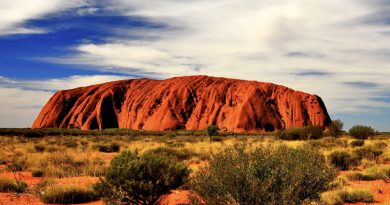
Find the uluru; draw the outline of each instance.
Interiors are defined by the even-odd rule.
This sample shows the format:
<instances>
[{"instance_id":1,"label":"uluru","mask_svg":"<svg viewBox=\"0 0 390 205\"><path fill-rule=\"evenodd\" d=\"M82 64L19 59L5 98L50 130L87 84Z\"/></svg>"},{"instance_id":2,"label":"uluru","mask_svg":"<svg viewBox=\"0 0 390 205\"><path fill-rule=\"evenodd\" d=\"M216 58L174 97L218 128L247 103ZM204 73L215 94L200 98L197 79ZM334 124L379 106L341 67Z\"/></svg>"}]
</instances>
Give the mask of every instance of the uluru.
<instances>
[{"instance_id":1,"label":"uluru","mask_svg":"<svg viewBox=\"0 0 390 205\"><path fill-rule=\"evenodd\" d=\"M184 76L164 80L142 79L133 79L117 81L56 92L43 108L31 128L75 128L84 130L114 128L124 128L138 130L199 130L204 129L209 125L217 125L222 131L235 132L259 132L280 130L293 127L310 126L320 126L324 128L329 124L331 120L322 99L318 96L291 89L287 87L270 83L205 76Z\"/></svg>"}]
</instances>

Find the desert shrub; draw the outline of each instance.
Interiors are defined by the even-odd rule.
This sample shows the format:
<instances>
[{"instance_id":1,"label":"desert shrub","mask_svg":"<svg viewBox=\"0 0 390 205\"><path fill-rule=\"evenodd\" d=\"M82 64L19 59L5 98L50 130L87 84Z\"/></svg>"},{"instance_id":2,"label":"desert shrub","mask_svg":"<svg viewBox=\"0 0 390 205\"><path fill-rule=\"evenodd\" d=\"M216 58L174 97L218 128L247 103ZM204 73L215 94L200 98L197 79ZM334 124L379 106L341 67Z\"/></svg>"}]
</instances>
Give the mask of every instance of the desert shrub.
<instances>
[{"instance_id":1,"label":"desert shrub","mask_svg":"<svg viewBox=\"0 0 390 205\"><path fill-rule=\"evenodd\" d=\"M189 169L183 164L178 162L176 159L165 156L152 153L146 153L140 156L135 152L125 151L113 159L110 167L105 174L105 178L95 185L95 190L102 196L104 200L110 204L158 204L161 196L168 193L172 189L178 188L180 186L186 181L189 174Z\"/></svg>"},{"instance_id":2,"label":"desert shrub","mask_svg":"<svg viewBox=\"0 0 390 205\"><path fill-rule=\"evenodd\" d=\"M360 125L356 125L349 129L349 134L353 137L357 139L366 139L370 136L375 135L376 132L375 131L372 127Z\"/></svg>"},{"instance_id":3,"label":"desert shrub","mask_svg":"<svg viewBox=\"0 0 390 205\"><path fill-rule=\"evenodd\" d=\"M36 130L31 130L26 132L25 131L24 136L27 138L40 138L46 136L46 133L44 131Z\"/></svg>"},{"instance_id":4,"label":"desert shrub","mask_svg":"<svg viewBox=\"0 0 390 205\"><path fill-rule=\"evenodd\" d=\"M331 188L335 188L342 187L348 184L348 177L344 175L341 175L337 176L331 183L330 181L329 187Z\"/></svg>"},{"instance_id":5,"label":"desert shrub","mask_svg":"<svg viewBox=\"0 0 390 205\"><path fill-rule=\"evenodd\" d=\"M344 123L339 119L333 121L329 124L328 129L328 134L331 136L337 137L338 136L342 133L342 129L344 125Z\"/></svg>"},{"instance_id":6,"label":"desert shrub","mask_svg":"<svg viewBox=\"0 0 390 205\"><path fill-rule=\"evenodd\" d=\"M164 144L168 147L177 148L185 147L185 143L181 142L179 142L169 141Z\"/></svg>"},{"instance_id":7,"label":"desert shrub","mask_svg":"<svg viewBox=\"0 0 390 205\"><path fill-rule=\"evenodd\" d=\"M224 140L224 138L222 137L215 137L211 138L211 141L214 142L223 142Z\"/></svg>"},{"instance_id":8,"label":"desert shrub","mask_svg":"<svg viewBox=\"0 0 390 205\"><path fill-rule=\"evenodd\" d=\"M179 149L172 148L168 147L159 147L157 148L146 151L148 152L145 153L150 154L163 155L169 157L174 157L179 160L186 160L190 159L193 155L193 154L191 151L191 150L185 148Z\"/></svg>"},{"instance_id":9,"label":"desert shrub","mask_svg":"<svg viewBox=\"0 0 390 205\"><path fill-rule=\"evenodd\" d=\"M378 164L374 161L366 159L362 159L361 166L361 167L365 169L368 168L372 167L377 165Z\"/></svg>"},{"instance_id":10,"label":"desert shrub","mask_svg":"<svg viewBox=\"0 0 390 205\"><path fill-rule=\"evenodd\" d=\"M42 144L37 144L33 146L35 147L34 148L36 152L41 152L45 151L45 146Z\"/></svg>"},{"instance_id":11,"label":"desert shrub","mask_svg":"<svg viewBox=\"0 0 390 205\"><path fill-rule=\"evenodd\" d=\"M54 145L50 145L52 146L48 146L46 150L48 150L46 151L52 153L58 151L59 149L59 147Z\"/></svg>"},{"instance_id":12,"label":"desert shrub","mask_svg":"<svg viewBox=\"0 0 390 205\"><path fill-rule=\"evenodd\" d=\"M290 128L283 131L277 133L277 137L280 139L285 140L300 140L317 139L321 138L323 135L323 130L321 127L315 126L309 126L307 127L300 127Z\"/></svg>"},{"instance_id":13,"label":"desert shrub","mask_svg":"<svg viewBox=\"0 0 390 205\"><path fill-rule=\"evenodd\" d=\"M368 190L348 190L344 189L338 193L343 201L345 202L343 203L358 203L356 202L370 203L374 202L374 197L372 193Z\"/></svg>"},{"instance_id":14,"label":"desert shrub","mask_svg":"<svg viewBox=\"0 0 390 205\"><path fill-rule=\"evenodd\" d=\"M361 158L364 158L372 160L378 159L376 158L381 155L383 152L382 150L374 147L370 145L366 145L366 146L356 148L352 151L356 154Z\"/></svg>"},{"instance_id":15,"label":"desert shrub","mask_svg":"<svg viewBox=\"0 0 390 205\"><path fill-rule=\"evenodd\" d=\"M22 171L27 169L28 167L27 161L27 157L18 155L20 156L14 155L16 156L13 156L10 162L11 164L6 168L9 170L13 172Z\"/></svg>"},{"instance_id":16,"label":"desert shrub","mask_svg":"<svg viewBox=\"0 0 390 205\"><path fill-rule=\"evenodd\" d=\"M80 143L81 145L86 147L86 145L87 147L89 143L88 142L88 141L81 141Z\"/></svg>"},{"instance_id":17,"label":"desert shrub","mask_svg":"<svg viewBox=\"0 0 390 205\"><path fill-rule=\"evenodd\" d=\"M357 140L353 140L351 143L351 146L354 147L359 147L364 145L365 141L361 139L355 139Z\"/></svg>"},{"instance_id":18,"label":"desert shrub","mask_svg":"<svg viewBox=\"0 0 390 205\"><path fill-rule=\"evenodd\" d=\"M103 167L104 163L100 158L94 157L87 157L77 158L73 155L66 152L62 152L64 153L59 153L51 154L43 158L39 162L39 166L37 167L44 171L44 175L50 177L60 177L58 178L65 177L86 175L97 176L101 175L104 171Z\"/></svg>"},{"instance_id":19,"label":"desert shrub","mask_svg":"<svg viewBox=\"0 0 390 205\"><path fill-rule=\"evenodd\" d=\"M47 188L48 187L54 185L56 183L55 180L50 178L51 179L44 179L40 181L40 182L36 184L34 189L32 190L33 192L34 193L38 195L42 194Z\"/></svg>"},{"instance_id":20,"label":"desert shrub","mask_svg":"<svg viewBox=\"0 0 390 205\"><path fill-rule=\"evenodd\" d=\"M384 162L390 162L390 152L387 152L383 154L382 153L381 158L382 158Z\"/></svg>"},{"instance_id":21,"label":"desert shrub","mask_svg":"<svg viewBox=\"0 0 390 205\"><path fill-rule=\"evenodd\" d=\"M78 146L78 142L76 141L68 140L70 141L66 141L62 144L66 147L71 148L77 148Z\"/></svg>"},{"instance_id":22,"label":"desert shrub","mask_svg":"<svg viewBox=\"0 0 390 205\"><path fill-rule=\"evenodd\" d=\"M345 148L348 147L348 141L347 139L331 137L323 137L323 138L315 140L311 140L307 141L307 144L314 147L319 148L328 149L336 147L341 147Z\"/></svg>"},{"instance_id":23,"label":"desert shrub","mask_svg":"<svg viewBox=\"0 0 390 205\"><path fill-rule=\"evenodd\" d=\"M0 155L0 165L3 165L7 163L8 162L4 157L3 159Z\"/></svg>"},{"instance_id":24,"label":"desert shrub","mask_svg":"<svg viewBox=\"0 0 390 205\"><path fill-rule=\"evenodd\" d=\"M324 193L321 198L323 202L328 205L342 205L345 203L356 203L361 202L366 203L370 203L374 202L374 197L372 193L368 190L356 189L342 189L340 190L336 190Z\"/></svg>"},{"instance_id":25,"label":"desert shrub","mask_svg":"<svg viewBox=\"0 0 390 205\"><path fill-rule=\"evenodd\" d=\"M372 167L362 172L359 172L349 173L347 176L349 179L354 180L366 181L379 180L383 179L384 180L390 177L390 167L380 167L374 166L376 167Z\"/></svg>"},{"instance_id":26,"label":"desert shrub","mask_svg":"<svg viewBox=\"0 0 390 205\"><path fill-rule=\"evenodd\" d=\"M344 203L344 202L339 193L341 191L339 190L334 190L326 192L321 195L321 202L322 202L327 205L343 205Z\"/></svg>"},{"instance_id":27,"label":"desert shrub","mask_svg":"<svg viewBox=\"0 0 390 205\"><path fill-rule=\"evenodd\" d=\"M317 150L311 147L306 146L297 148L292 148L284 145L273 146L269 144L268 145L255 148L249 148L244 145L236 145L217 154L210 160L209 164L199 170L194 177L191 183L191 188L205 200L206 204L299 204L307 199L314 199L318 197L318 194L326 190L330 182L335 178L336 174L334 169L328 166L323 155Z\"/></svg>"},{"instance_id":28,"label":"desert shrub","mask_svg":"<svg viewBox=\"0 0 390 205\"><path fill-rule=\"evenodd\" d=\"M387 147L387 143L382 141L378 142L377 142L372 146L376 149L381 149L382 150L386 148Z\"/></svg>"},{"instance_id":29,"label":"desert shrub","mask_svg":"<svg viewBox=\"0 0 390 205\"><path fill-rule=\"evenodd\" d=\"M39 169L34 169L36 170L32 170L31 174L32 172L32 176L37 177L43 177L44 173L43 171Z\"/></svg>"},{"instance_id":30,"label":"desert shrub","mask_svg":"<svg viewBox=\"0 0 390 205\"><path fill-rule=\"evenodd\" d=\"M60 186L56 185L58 186L53 186L46 189L41 196L40 195L41 199L44 203L59 204L70 204L85 203L97 200L99 198L98 197L94 190L90 188L85 188L73 186Z\"/></svg>"},{"instance_id":31,"label":"desert shrub","mask_svg":"<svg viewBox=\"0 0 390 205\"><path fill-rule=\"evenodd\" d=\"M120 150L120 145L116 143L113 143L109 144L99 144L94 146L101 152L109 153L112 152L119 152Z\"/></svg>"},{"instance_id":32,"label":"desert shrub","mask_svg":"<svg viewBox=\"0 0 390 205\"><path fill-rule=\"evenodd\" d=\"M360 158L356 155L347 151L338 150L333 152L329 155L329 159L332 165L333 165L339 169L342 170L347 170L353 167L355 167L359 165L360 163Z\"/></svg>"},{"instance_id":33,"label":"desert shrub","mask_svg":"<svg viewBox=\"0 0 390 205\"><path fill-rule=\"evenodd\" d=\"M207 126L207 133L209 136L210 137L216 136L218 135L220 130L218 126L216 125L211 125Z\"/></svg>"},{"instance_id":34,"label":"desert shrub","mask_svg":"<svg viewBox=\"0 0 390 205\"><path fill-rule=\"evenodd\" d=\"M22 193L26 191L28 186L26 182L21 180L16 181L12 179L8 178L0 178L0 192L11 192Z\"/></svg>"}]
</instances>

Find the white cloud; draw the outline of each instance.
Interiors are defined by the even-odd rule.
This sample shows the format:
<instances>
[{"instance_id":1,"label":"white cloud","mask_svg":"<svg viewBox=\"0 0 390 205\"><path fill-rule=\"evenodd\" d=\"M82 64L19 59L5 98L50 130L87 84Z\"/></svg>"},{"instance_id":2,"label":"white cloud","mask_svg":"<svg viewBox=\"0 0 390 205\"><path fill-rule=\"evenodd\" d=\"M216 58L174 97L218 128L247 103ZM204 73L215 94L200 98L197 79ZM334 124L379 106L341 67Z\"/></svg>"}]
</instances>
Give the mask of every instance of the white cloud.
<instances>
[{"instance_id":1,"label":"white cloud","mask_svg":"<svg viewBox=\"0 0 390 205\"><path fill-rule=\"evenodd\" d=\"M135 16L165 26L161 28L134 28L129 30L117 28L120 38L110 37L102 44L87 43L74 47L78 54L74 56L54 59L46 59L57 63L92 65L98 70L145 75L160 78L182 75L203 74L271 82L285 85L293 88L320 95L324 100L331 114L366 112L380 112L382 107L389 107L389 103L373 99L388 98L390 86L390 47L389 3L378 0L322 0L318 1L308 0L195 0L191 1L175 0L106 0L103 7L118 15ZM0 1L0 35L11 33L29 33L46 32L40 28L25 28L22 22L80 6L93 3L80 0L69 1L62 0ZM75 85L53 80L41 85L60 89ZM294 75L295 72L321 72L325 71L331 75ZM79 10L82 14L99 12L93 5ZM364 86L366 81L374 86ZM123 38L127 34L132 38Z\"/></svg>"},{"instance_id":2,"label":"white cloud","mask_svg":"<svg viewBox=\"0 0 390 205\"><path fill-rule=\"evenodd\" d=\"M48 15L57 15L61 12L65 11L69 9L81 7L85 6L89 4L86 0L21 0L0 0L0 35L23 34L32 34L48 32L44 29L40 28L29 28L23 24L30 20L34 20L43 18Z\"/></svg>"},{"instance_id":3,"label":"white cloud","mask_svg":"<svg viewBox=\"0 0 390 205\"><path fill-rule=\"evenodd\" d=\"M1 101L0 112L0 127L30 127L42 108L54 93L55 91L85 86L117 80L127 79L130 78L125 76L103 75L92 75L90 76L73 76L66 78L42 80L14 80L6 78L0 76L0 97Z\"/></svg>"},{"instance_id":4,"label":"white cloud","mask_svg":"<svg viewBox=\"0 0 390 205\"><path fill-rule=\"evenodd\" d=\"M390 25L375 23L367 24L367 22L384 18L388 15L382 10L389 8L378 5L381 1L364 1L334 0L321 1L303 0L250 0L246 1L236 0L197 0L193 1L171 0L153 0L149 1L139 0L111 0L106 6L123 15L141 17L149 21L166 25L166 28L142 30L133 29L127 32L138 35L140 38L122 39L112 39L106 44L84 44L75 48L80 54L70 59L57 59L57 62L93 65L100 69L126 73L135 72L161 73L157 77L167 77L179 75L204 74L272 82L320 95L328 106L330 113L370 112L377 107L388 107L387 103L371 100L382 95L390 88L390 59L388 58L390 41ZM293 76L296 71L314 71L332 72L331 76ZM370 88L349 85L344 82L373 82L379 86Z\"/></svg>"}]
</instances>

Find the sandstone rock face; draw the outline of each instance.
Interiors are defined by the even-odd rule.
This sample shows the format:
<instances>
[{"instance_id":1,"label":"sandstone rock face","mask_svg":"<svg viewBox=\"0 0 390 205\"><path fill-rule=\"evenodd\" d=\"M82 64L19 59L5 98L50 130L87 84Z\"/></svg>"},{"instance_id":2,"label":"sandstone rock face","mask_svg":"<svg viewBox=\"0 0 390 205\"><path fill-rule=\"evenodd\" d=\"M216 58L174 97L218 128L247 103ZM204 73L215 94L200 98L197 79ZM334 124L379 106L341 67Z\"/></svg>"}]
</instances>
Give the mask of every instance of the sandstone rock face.
<instances>
[{"instance_id":1,"label":"sandstone rock face","mask_svg":"<svg viewBox=\"0 0 390 205\"><path fill-rule=\"evenodd\" d=\"M44 107L33 124L32 128L77 128L86 130L90 129L127 128L137 130L176 130L181 129L194 130L205 129L207 125L216 124L224 131L241 132L254 132L271 131L293 127L316 125L325 127L331 122L325 106L320 97L293 90L286 87L269 83L203 76L189 76L187 77L178 77L165 80L135 79L118 81L57 92Z\"/></svg>"}]
</instances>

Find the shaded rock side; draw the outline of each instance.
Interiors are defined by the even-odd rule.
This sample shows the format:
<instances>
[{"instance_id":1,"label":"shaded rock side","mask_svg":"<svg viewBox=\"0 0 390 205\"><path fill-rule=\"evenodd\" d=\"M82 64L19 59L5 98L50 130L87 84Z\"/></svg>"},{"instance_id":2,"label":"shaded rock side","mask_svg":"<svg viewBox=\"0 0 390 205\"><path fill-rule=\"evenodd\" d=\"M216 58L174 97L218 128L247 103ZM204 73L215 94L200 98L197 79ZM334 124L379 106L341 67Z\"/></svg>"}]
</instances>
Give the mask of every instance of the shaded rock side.
<instances>
[{"instance_id":1,"label":"shaded rock side","mask_svg":"<svg viewBox=\"0 0 390 205\"><path fill-rule=\"evenodd\" d=\"M223 131L242 132L254 132L271 131L293 127L308 126L315 125L325 127L331 122L325 106L320 97L298 91L282 86L269 83L203 76L189 76L187 77L178 77L165 80L135 79L118 81L57 92L44 107L33 124L32 128L77 128L85 130L94 129L119 128L127 128L137 130L176 130L180 129L195 130L205 129L209 124L217 124Z\"/></svg>"}]
</instances>

